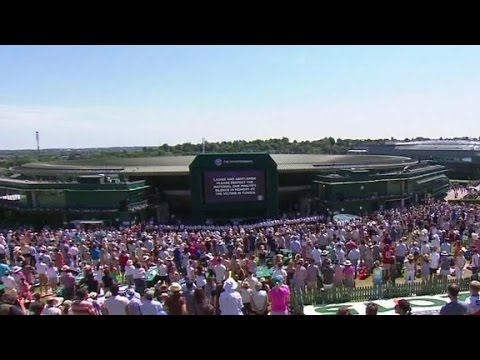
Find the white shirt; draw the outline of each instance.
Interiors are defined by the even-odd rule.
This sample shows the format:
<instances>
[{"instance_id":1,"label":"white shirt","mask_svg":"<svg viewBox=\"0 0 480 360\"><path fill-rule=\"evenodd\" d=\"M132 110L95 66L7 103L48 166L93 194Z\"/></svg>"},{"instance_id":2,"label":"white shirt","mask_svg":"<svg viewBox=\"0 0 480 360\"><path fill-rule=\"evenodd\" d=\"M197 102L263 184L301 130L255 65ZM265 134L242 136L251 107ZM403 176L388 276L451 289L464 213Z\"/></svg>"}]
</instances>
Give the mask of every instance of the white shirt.
<instances>
[{"instance_id":1,"label":"white shirt","mask_svg":"<svg viewBox=\"0 0 480 360\"><path fill-rule=\"evenodd\" d=\"M405 262L405 267L408 273L409 272L415 272L415 262L411 262L407 260Z\"/></svg>"},{"instance_id":2,"label":"white shirt","mask_svg":"<svg viewBox=\"0 0 480 360\"><path fill-rule=\"evenodd\" d=\"M472 258L471 262L473 267L480 267L480 254L477 253L473 255Z\"/></svg>"},{"instance_id":3,"label":"white shirt","mask_svg":"<svg viewBox=\"0 0 480 360\"><path fill-rule=\"evenodd\" d=\"M77 256L79 252L78 248L74 246L73 246L69 248L68 253L69 255L73 256Z\"/></svg>"},{"instance_id":4,"label":"white shirt","mask_svg":"<svg viewBox=\"0 0 480 360\"><path fill-rule=\"evenodd\" d=\"M36 264L36 270L38 274L42 274L45 275L47 271L48 268L46 264L42 262Z\"/></svg>"},{"instance_id":5,"label":"white shirt","mask_svg":"<svg viewBox=\"0 0 480 360\"><path fill-rule=\"evenodd\" d=\"M145 279L146 277L146 272L144 268L138 268L140 269L135 268L134 273L133 272L134 279Z\"/></svg>"},{"instance_id":6,"label":"white shirt","mask_svg":"<svg viewBox=\"0 0 480 360\"><path fill-rule=\"evenodd\" d=\"M46 272L48 280L49 279L54 279L59 277L59 275L56 267L49 267Z\"/></svg>"},{"instance_id":7,"label":"white shirt","mask_svg":"<svg viewBox=\"0 0 480 360\"><path fill-rule=\"evenodd\" d=\"M186 268L187 278L191 280L194 278L194 274L195 270L192 266L189 266Z\"/></svg>"},{"instance_id":8,"label":"white shirt","mask_svg":"<svg viewBox=\"0 0 480 360\"><path fill-rule=\"evenodd\" d=\"M252 277L248 276L245 280L249 285L251 289L255 288L255 285L259 282L257 278L253 276Z\"/></svg>"},{"instance_id":9,"label":"white shirt","mask_svg":"<svg viewBox=\"0 0 480 360\"><path fill-rule=\"evenodd\" d=\"M354 248L349 252L348 257L349 260L354 261L359 260L360 256L360 252L358 248Z\"/></svg>"},{"instance_id":10,"label":"white shirt","mask_svg":"<svg viewBox=\"0 0 480 360\"><path fill-rule=\"evenodd\" d=\"M266 304L268 299L268 295L266 291L262 290L256 291L258 290L254 290L252 294L252 300L255 305L256 308L260 310L261 309L263 309Z\"/></svg>"},{"instance_id":11,"label":"white shirt","mask_svg":"<svg viewBox=\"0 0 480 360\"><path fill-rule=\"evenodd\" d=\"M16 285L17 287L14 277L10 275L6 276L3 276L1 279L6 289L7 288L12 289L16 289Z\"/></svg>"},{"instance_id":12,"label":"white shirt","mask_svg":"<svg viewBox=\"0 0 480 360\"><path fill-rule=\"evenodd\" d=\"M420 253L422 254L420 255L425 255L430 253L430 246L427 244L422 244Z\"/></svg>"},{"instance_id":13,"label":"white shirt","mask_svg":"<svg viewBox=\"0 0 480 360\"><path fill-rule=\"evenodd\" d=\"M145 248L146 248L148 252L150 252L154 249L154 245L153 241L149 239L145 243Z\"/></svg>"},{"instance_id":14,"label":"white shirt","mask_svg":"<svg viewBox=\"0 0 480 360\"><path fill-rule=\"evenodd\" d=\"M435 269L439 268L440 255L439 255L437 251L435 251L431 253L430 258L430 267L431 269Z\"/></svg>"},{"instance_id":15,"label":"white shirt","mask_svg":"<svg viewBox=\"0 0 480 360\"><path fill-rule=\"evenodd\" d=\"M56 307L50 307L46 306L41 313L41 315L62 315L62 310Z\"/></svg>"},{"instance_id":16,"label":"white shirt","mask_svg":"<svg viewBox=\"0 0 480 360\"><path fill-rule=\"evenodd\" d=\"M226 266L222 264L219 264L215 265L213 270L214 270L216 280L219 281L223 281L227 272Z\"/></svg>"},{"instance_id":17,"label":"white shirt","mask_svg":"<svg viewBox=\"0 0 480 360\"><path fill-rule=\"evenodd\" d=\"M195 285L199 288L203 288L207 283L205 276L201 275L197 275L195 279Z\"/></svg>"},{"instance_id":18,"label":"white shirt","mask_svg":"<svg viewBox=\"0 0 480 360\"><path fill-rule=\"evenodd\" d=\"M466 300L464 304L467 306L467 313L471 315L476 314L480 314L480 299L478 295L474 295L476 296L471 296Z\"/></svg>"},{"instance_id":19,"label":"white shirt","mask_svg":"<svg viewBox=\"0 0 480 360\"><path fill-rule=\"evenodd\" d=\"M163 264L158 266L157 267L158 276L159 276L163 277L168 275L167 273L168 269L167 265Z\"/></svg>"},{"instance_id":20,"label":"white shirt","mask_svg":"<svg viewBox=\"0 0 480 360\"><path fill-rule=\"evenodd\" d=\"M0 244L0 254L5 255L6 251L5 250L5 246L2 244Z\"/></svg>"},{"instance_id":21,"label":"white shirt","mask_svg":"<svg viewBox=\"0 0 480 360\"><path fill-rule=\"evenodd\" d=\"M321 255L322 251L320 249L314 248L312 251L312 256L316 264L320 264L321 262Z\"/></svg>"},{"instance_id":22,"label":"white shirt","mask_svg":"<svg viewBox=\"0 0 480 360\"><path fill-rule=\"evenodd\" d=\"M135 267L133 265L127 266L129 265L125 266L125 276L133 276L134 274Z\"/></svg>"},{"instance_id":23,"label":"white shirt","mask_svg":"<svg viewBox=\"0 0 480 360\"><path fill-rule=\"evenodd\" d=\"M241 288L239 291L240 295L241 295L243 304L250 303L251 300L252 290L250 289Z\"/></svg>"},{"instance_id":24,"label":"white shirt","mask_svg":"<svg viewBox=\"0 0 480 360\"><path fill-rule=\"evenodd\" d=\"M106 299L103 305L104 308L108 311L108 315L127 315L126 310L127 305L128 306L129 302L128 298L118 295L116 296L112 296Z\"/></svg>"},{"instance_id":25,"label":"white shirt","mask_svg":"<svg viewBox=\"0 0 480 360\"><path fill-rule=\"evenodd\" d=\"M278 269L274 270L274 271L272 275L272 278L274 278L278 276L283 276L281 277L285 280L287 278L287 274L286 270L282 269Z\"/></svg>"},{"instance_id":26,"label":"white shirt","mask_svg":"<svg viewBox=\"0 0 480 360\"><path fill-rule=\"evenodd\" d=\"M238 292L234 291L232 292L224 292L220 294L219 301L219 306L221 315L243 315L242 310L243 306L242 297Z\"/></svg>"}]
</instances>

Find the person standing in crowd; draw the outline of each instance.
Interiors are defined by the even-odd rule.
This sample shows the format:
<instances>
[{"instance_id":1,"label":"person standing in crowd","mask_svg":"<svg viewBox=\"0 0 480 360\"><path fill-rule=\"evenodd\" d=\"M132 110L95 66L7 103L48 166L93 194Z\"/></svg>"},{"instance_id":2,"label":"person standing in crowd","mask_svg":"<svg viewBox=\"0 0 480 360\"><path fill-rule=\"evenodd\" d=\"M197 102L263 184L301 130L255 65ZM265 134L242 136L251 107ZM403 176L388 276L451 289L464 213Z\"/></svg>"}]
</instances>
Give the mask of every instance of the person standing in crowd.
<instances>
[{"instance_id":1,"label":"person standing in crowd","mask_svg":"<svg viewBox=\"0 0 480 360\"><path fill-rule=\"evenodd\" d=\"M247 281L243 281L245 282L242 282L239 290L240 295L242 296L243 310L244 315L250 315L251 313L251 303L252 290L250 287L249 283Z\"/></svg>"},{"instance_id":2,"label":"person standing in crowd","mask_svg":"<svg viewBox=\"0 0 480 360\"><path fill-rule=\"evenodd\" d=\"M3 284L5 288L4 290L7 291L17 291L18 286L15 280L10 271L11 270L8 270L4 272L4 276L2 276L1 281Z\"/></svg>"},{"instance_id":3,"label":"person standing in crowd","mask_svg":"<svg viewBox=\"0 0 480 360\"><path fill-rule=\"evenodd\" d=\"M394 251L391 249L390 245L386 244L384 247L383 256L383 269L384 277L386 281L390 280L394 271L395 263Z\"/></svg>"},{"instance_id":4,"label":"person standing in crowd","mask_svg":"<svg viewBox=\"0 0 480 360\"><path fill-rule=\"evenodd\" d=\"M395 257L397 269L397 274L402 274L403 270L403 267L405 263L405 259L408 253L408 248L406 244L405 245L405 240L404 238L400 238L399 243L396 245L395 250Z\"/></svg>"},{"instance_id":5,"label":"person standing in crowd","mask_svg":"<svg viewBox=\"0 0 480 360\"><path fill-rule=\"evenodd\" d=\"M238 285L236 281L229 277L224 283L223 287L224 291L220 294L219 299L219 305L220 315L243 315L243 302L240 293L236 291Z\"/></svg>"},{"instance_id":6,"label":"person standing in crowd","mask_svg":"<svg viewBox=\"0 0 480 360\"><path fill-rule=\"evenodd\" d=\"M2 302L0 305L0 315L27 315L28 311L25 307L25 300L22 298L18 299L16 293L11 291L5 291L2 297Z\"/></svg>"},{"instance_id":7,"label":"person standing in crowd","mask_svg":"<svg viewBox=\"0 0 480 360\"><path fill-rule=\"evenodd\" d=\"M255 288L251 295L251 306L253 315L268 315L268 293L263 288L263 284L259 282L259 283L255 284Z\"/></svg>"},{"instance_id":8,"label":"person standing in crowd","mask_svg":"<svg viewBox=\"0 0 480 360\"><path fill-rule=\"evenodd\" d=\"M327 260L323 261L321 272L322 278L322 283L323 289L324 291L328 291L334 288L334 268L331 263L331 259L325 259Z\"/></svg>"},{"instance_id":9,"label":"person standing in crowd","mask_svg":"<svg viewBox=\"0 0 480 360\"><path fill-rule=\"evenodd\" d=\"M40 284L39 290L41 294L46 294L48 291L48 282L47 271L48 267L43 260L44 259L39 259L39 260L36 264L36 270Z\"/></svg>"},{"instance_id":10,"label":"person standing in crowd","mask_svg":"<svg viewBox=\"0 0 480 360\"><path fill-rule=\"evenodd\" d=\"M472 252L473 254L471 259L472 271L472 279L479 280L478 278L478 274L480 270L480 255L478 251L479 250L475 248Z\"/></svg>"},{"instance_id":11,"label":"person standing in crowd","mask_svg":"<svg viewBox=\"0 0 480 360\"><path fill-rule=\"evenodd\" d=\"M430 270L430 275L429 280L432 281L434 277L436 277L438 273L438 270L440 266L440 255L436 246L433 246L431 251L429 264Z\"/></svg>"},{"instance_id":12,"label":"person standing in crowd","mask_svg":"<svg viewBox=\"0 0 480 360\"><path fill-rule=\"evenodd\" d=\"M127 297L119 295L119 288L118 284L112 284L109 289L111 296L106 299L103 304L102 309L102 313L105 315L129 315L129 301Z\"/></svg>"},{"instance_id":13,"label":"person standing in crowd","mask_svg":"<svg viewBox=\"0 0 480 360\"><path fill-rule=\"evenodd\" d=\"M191 309L188 314L191 315L214 315L214 307L210 304L209 303L206 298L204 289L195 289L194 294L194 298L193 305Z\"/></svg>"},{"instance_id":14,"label":"person standing in crowd","mask_svg":"<svg viewBox=\"0 0 480 360\"><path fill-rule=\"evenodd\" d=\"M346 258L351 262L353 270L354 270L354 278L356 278L357 277L359 264L360 258L360 251L355 243L353 241L352 248L348 253Z\"/></svg>"},{"instance_id":15,"label":"person standing in crowd","mask_svg":"<svg viewBox=\"0 0 480 360\"><path fill-rule=\"evenodd\" d=\"M48 297L46 301L46 305L43 310L41 314L42 315L62 315L62 313L61 309L57 306L58 302L57 301L54 297L50 296L51 297Z\"/></svg>"},{"instance_id":16,"label":"person standing in crowd","mask_svg":"<svg viewBox=\"0 0 480 360\"><path fill-rule=\"evenodd\" d=\"M44 302L41 301L41 295L40 293L36 293L34 294L33 295L33 300L30 304L29 308L28 308L30 315L34 315L38 316L41 315L42 311L43 311L45 306Z\"/></svg>"},{"instance_id":17,"label":"person standing in crowd","mask_svg":"<svg viewBox=\"0 0 480 360\"><path fill-rule=\"evenodd\" d=\"M76 296L76 300L73 301L71 307L70 311L71 315L97 315L97 311L94 306L92 302L88 300L89 296L88 291L84 288L80 288L77 292Z\"/></svg>"},{"instance_id":18,"label":"person standing in crowd","mask_svg":"<svg viewBox=\"0 0 480 360\"><path fill-rule=\"evenodd\" d=\"M314 296L317 291L318 287L318 282L320 275L320 270L318 266L316 264L314 260L311 260L310 263L307 268L306 281L307 288L308 294L313 297L312 298L314 301Z\"/></svg>"},{"instance_id":19,"label":"person standing in crowd","mask_svg":"<svg viewBox=\"0 0 480 360\"><path fill-rule=\"evenodd\" d=\"M283 285L283 279L279 277L274 279L274 287L270 291L268 295L271 306L271 315L289 315L290 291L288 287L289 286Z\"/></svg>"},{"instance_id":20,"label":"person standing in crowd","mask_svg":"<svg viewBox=\"0 0 480 360\"><path fill-rule=\"evenodd\" d=\"M451 261L448 252L444 251L442 251L440 255L440 278L443 282L447 282L448 280L448 276L450 275L450 271L451 265L450 267Z\"/></svg>"},{"instance_id":21,"label":"person standing in crowd","mask_svg":"<svg viewBox=\"0 0 480 360\"><path fill-rule=\"evenodd\" d=\"M426 254L422 256L421 275L422 279L422 283L425 284L427 283L430 277L430 258L428 254Z\"/></svg>"},{"instance_id":22,"label":"person standing in crowd","mask_svg":"<svg viewBox=\"0 0 480 360\"><path fill-rule=\"evenodd\" d=\"M142 315L141 311L140 309L142 304L141 297L133 288L129 288L126 292L126 296L129 301L128 305L128 309L127 313L130 315Z\"/></svg>"},{"instance_id":23,"label":"person standing in crowd","mask_svg":"<svg viewBox=\"0 0 480 360\"><path fill-rule=\"evenodd\" d=\"M294 291L298 293L299 295L303 296L305 295L305 291L307 275L307 271L305 267L304 268L304 263L303 259L299 259L297 263L297 265L294 272L293 281L293 287Z\"/></svg>"},{"instance_id":24,"label":"person standing in crowd","mask_svg":"<svg viewBox=\"0 0 480 360\"><path fill-rule=\"evenodd\" d=\"M461 284L462 278L463 280L464 269L466 265L466 260L464 256L464 253L461 249L460 252L459 250L455 259L455 268L456 280L458 284Z\"/></svg>"},{"instance_id":25,"label":"person standing in crowd","mask_svg":"<svg viewBox=\"0 0 480 360\"><path fill-rule=\"evenodd\" d=\"M405 279L407 284L413 284L415 280L415 259L412 253L407 256L407 260L405 260L405 271L406 269Z\"/></svg>"},{"instance_id":26,"label":"person standing in crowd","mask_svg":"<svg viewBox=\"0 0 480 360\"><path fill-rule=\"evenodd\" d=\"M372 302L366 304L365 313L365 315L377 315L378 313L378 305Z\"/></svg>"},{"instance_id":27,"label":"person standing in crowd","mask_svg":"<svg viewBox=\"0 0 480 360\"><path fill-rule=\"evenodd\" d=\"M450 284L447 289L448 294L450 302L442 307L440 311L440 315L467 315L467 306L466 306L458 301L458 295L460 291L460 287L456 284Z\"/></svg>"},{"instance_id":28,"label":"person standing in crowd","mask_svg":"<svg viewBox=\"0 0 480 360\"><path fill-rule=\"evenodd\" d=\"M54 262L50 262L50 266L48 268L46 272L47 278L47 283L48 287L47 288L47 293L50 289L53 294L56 294L58 286L59 280L59 276L58 269L54 266Z\"/></svg>"},{"instance_id":29,"label":"person standing in crowd","mask_svg":"<svg viewBox=\"0 0 480 360\"><path fill-rule=\"evenodd\" d=\"M193 281L187 280L183 293L183 295L185 299L187 314L191 314L193 311L194 304L195 300L194 295L194 290L195 290Z\"/></svg>"},{"instance_id":30,"label":"person standing in crowd","mask_svg":"<svg viewBox=\"0 0 480 360\"><path fill-rule=\"evenodd\" d=\"M133 277L135 287L135 291L141 294L144 293L145 289L147 288L146 281L146 272L139 262L138 262L134 264L135 268Z\"/></svg>"},{"instance_id":31,"label":"person standing in crowd","mask_svg":"<svg viewBox=\"0 0 480 360\"><path fill-rule=\"evenodd\" d=\"M412 315L412 310L410 304L407 300L403 299L399 299L401 300L395 300L395 313L399 315Z\"/></svg>"},{"instance_id":32,"label":"person standing in crowd","mask_svg":"<svg viewBox=\"0 0 480 360\"><path fill-rule=\"evenodd\" d=\"M347 307L342 307L338 309L336 315L353 315L351 309Z\"/></svg>"},{"instance_id":33,"label":"person standing in crowd","mask_svg":"<svg viewBox=\"0 0 480 360\"><path fill-rule=\"evenodd\" d=\"M188 315L187 311L185 298L182 293L182 286L178 283L175 282L170 285L168 289L171 295L166 299L165 304L168 315Z\"/></svg>"},{"instance_id":34,"label":"person standing in crowd","mask_svg":"<svg viewBox=\"0 0 480 360\"><path fill-rule=\"evenodd\" d=\"M65 300L72 300L74 297L76 290L76 280L72 273L72 272L66 264L63 268L63 272L64 270L65 274L63 277L63 296Z\"/></svg>"},{"instance_id":35,"label":"person standing in crowd","mask_svg":"<svg viewBox=\"0 0 480 360\"><path fill-rule=\"evenodd\" d=\"M144 294L144 298L140 307L140 311L141 315L167 315L166 311L164 309L163 305L158 301L154 299L154 290L146 290Z\"/></svg>"},{"instance_id":36,"label":"person standing in crowd","mask_svg":"<svg viewBox=\"0 0 480 360\"><path fill-rule=\"evenodd\" d=\"M480 288L480 282L476 280L475 280L470 283L470 297L466 300L465 305L467 308L467 313L470 315L480 315L480 294L479 296Z\"/></svg>"},{"instance_id":37,"label":"person standing in crowd","mask_svg":"<svg viewBox=\"0 0 480 360\"><path fill-rule=\"evenodd\" d=\"M382 295L382 288L384 276L383 273L383 267L382 269L381 264L378 260L374 262L373 277L374 297L376 299L381 299Z\"/></svg>"}]
</instances>

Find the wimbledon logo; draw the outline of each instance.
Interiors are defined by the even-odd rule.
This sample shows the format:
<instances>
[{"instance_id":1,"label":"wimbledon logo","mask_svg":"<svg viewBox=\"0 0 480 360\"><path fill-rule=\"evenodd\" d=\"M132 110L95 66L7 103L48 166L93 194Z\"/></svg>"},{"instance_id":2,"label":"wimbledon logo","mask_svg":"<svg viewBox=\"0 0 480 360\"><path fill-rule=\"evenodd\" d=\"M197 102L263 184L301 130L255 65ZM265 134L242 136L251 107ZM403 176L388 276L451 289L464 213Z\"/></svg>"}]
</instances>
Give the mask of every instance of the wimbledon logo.
<instances>
[{"instance_id":1,"label":"wimbledon logo","mask_svg":"<svg viewBox=\"0 0 480 360\"><path fill-rule=\"evenodd\" d=\"M221 166L222 164L223 163L221 158L219 158L215 159L215 162L214 162L216 166Z\"/></svg>"},{"instance_id":2,"label":"wimbledon logo","mask_svg":"<svg viewBox=\"0 0 480 360\"><path fill-rule=\"evenodd\" d=\"M407 298L412 306L412 315L434 315L438 314L442 306L449 302L448 295L438 295L434 296L422 296ZM304 315L334 315L339 308L345 307L349 308L354 315L364 315L367 301L363 302L352 302L340 304L321 305L313 306L305 306L304 311ZM395 314L395 304L393 299L383 300L372 301L379 306L378 315L391 315ZM459 295L459 300L464 301L470 296L469 292L461 292Z\"/></svg>"}]
</instances>

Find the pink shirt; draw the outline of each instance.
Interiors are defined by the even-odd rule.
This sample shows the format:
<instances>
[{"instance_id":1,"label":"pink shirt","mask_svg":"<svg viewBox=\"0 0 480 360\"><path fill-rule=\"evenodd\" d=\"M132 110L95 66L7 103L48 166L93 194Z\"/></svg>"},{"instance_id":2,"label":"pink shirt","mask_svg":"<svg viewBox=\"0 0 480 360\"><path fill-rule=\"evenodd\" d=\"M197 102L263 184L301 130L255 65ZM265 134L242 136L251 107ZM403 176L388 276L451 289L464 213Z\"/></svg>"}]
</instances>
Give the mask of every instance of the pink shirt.
<instances>
[{"instance_id":1,"label":"pink shirt","mask_svg":"<svg viewBox=\"0 0 480 360\"><path fill-rule=\"evenodd\" d=\"M278 288L276 287L272 288L269 293L269 297L271 302L271 311L276 312L284 312L288 311L289 304L290 292L288 286L282 286Z\"/></svg>"},{"instance_id":2,"label":"pink shirt","mask_svg":"<svg viewBox=\"0 0 480 360\"><path fill-rule=\"evenodd\" d=\"M354 278L354 274L355 274L353 266L345 266L344 269L344 275L346 279L350 278Z\"/></svg>"},{"instance_id":3,"label":"pink shirt","mask_svg":"<svg viewBox=\"0 0 480 360\"><path fill-rule=\"evenodd\" d=\"M334 283L336 284L341 283L343 282L344 272L343 273L344 267L340 265L338 265L334 267Z\"/></svg>"}]
</instances>

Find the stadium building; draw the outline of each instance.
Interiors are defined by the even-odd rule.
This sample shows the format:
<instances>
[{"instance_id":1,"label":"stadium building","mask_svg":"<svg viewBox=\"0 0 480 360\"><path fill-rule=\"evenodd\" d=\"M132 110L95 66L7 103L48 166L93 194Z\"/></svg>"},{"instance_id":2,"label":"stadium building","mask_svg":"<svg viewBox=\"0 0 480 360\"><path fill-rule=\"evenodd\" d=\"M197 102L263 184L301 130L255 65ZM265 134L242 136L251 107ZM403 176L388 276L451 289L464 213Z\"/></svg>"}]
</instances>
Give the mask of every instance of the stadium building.
<instances>
[{"instance_id":1,"label":"stadium building","mask_svg":"<svg viewBox=\"0 0 480 360\"><path fill-rule=\"evenodd\" d=\"M406 157L377 155L306 155L251 153L230 154L202 154L195 156L77 160L52 163L31 163L13 168L13 177L0 179L0 206L12 215L42 213L43 220L48 216L68 222L76 219L91 220L129 221L142 218L155 218L160 222L170 221L174 218L198 223L236 219L240 221L278 217L286 213L303 215L325 212L347 212L356 213L388 207L405 205L423 200L428 197L443 197L449 187L444 166L420 162Z\"/></svg>"},{"instance_id":2,"label":"stadium building","mask_svg":"<svg viewBox=\"0 0 480 360\"><path fill-rule=\"evenodd\" d=\"M369 145L353 150L353 153L363 150L366 154L377 155L381 155L404 156L419 160L431 160L443 165L448 169L448 175L453 179L480 179L480 141L448 140L427 140L425 141L403 142L388 142L384 144Z\"/></svg>"}]
</instances>

